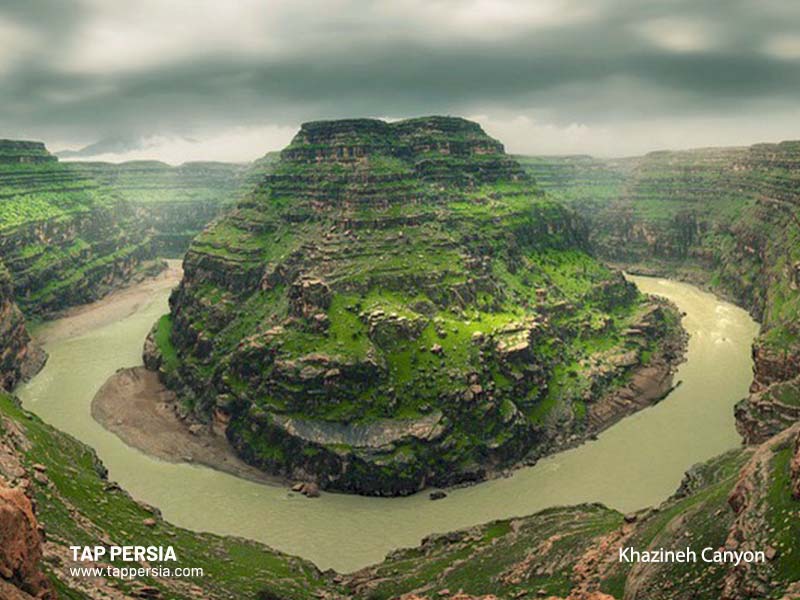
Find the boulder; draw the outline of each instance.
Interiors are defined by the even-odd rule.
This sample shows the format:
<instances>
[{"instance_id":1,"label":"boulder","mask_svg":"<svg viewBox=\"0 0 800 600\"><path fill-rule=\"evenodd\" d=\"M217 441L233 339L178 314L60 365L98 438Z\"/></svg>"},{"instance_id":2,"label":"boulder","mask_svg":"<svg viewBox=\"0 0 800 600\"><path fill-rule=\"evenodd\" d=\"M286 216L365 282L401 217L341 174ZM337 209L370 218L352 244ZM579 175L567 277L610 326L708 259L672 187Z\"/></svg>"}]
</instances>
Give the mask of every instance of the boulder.
<instances>
[{"instance_id":1,"label":"boulder","mask_svg":"<svg viewBox=\"0 0 800 600\"><path fill-rule=\"evenodd\" d=\"M40 568L43 541L38 522L34 514L32 505L28 497L19 488L10 488L0 479L0 578L13 583L21 591L41 599L55 599L56 595L49 581Z\"/></svg>"}]
</instances>

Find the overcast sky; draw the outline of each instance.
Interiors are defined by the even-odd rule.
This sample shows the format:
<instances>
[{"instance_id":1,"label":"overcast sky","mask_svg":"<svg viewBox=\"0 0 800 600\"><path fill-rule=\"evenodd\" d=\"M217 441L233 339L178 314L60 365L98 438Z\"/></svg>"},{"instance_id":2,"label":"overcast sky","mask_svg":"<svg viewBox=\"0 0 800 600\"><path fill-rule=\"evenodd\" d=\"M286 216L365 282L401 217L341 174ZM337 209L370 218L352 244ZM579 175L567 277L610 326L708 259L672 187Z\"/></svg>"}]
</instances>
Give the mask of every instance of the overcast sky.
<instances>
[{"instance_id":1,"label":"overcast sky","mask_svg":"<svg viewBox=\"0 0 800 600\"><path fill-rule=\"evenodd\" d=\"M652 149L753 143L800 137L800 2L793 0L337 0L310 2L302 0L136 0L0 0L0 137L42 139L55 151L104 141L97 151L113 160L154 156L174 163L192 159L249 160L287 144L301 121L358 116L397 118L430 114L452 114L477 119L513 153L589 153L608 156L638 154Z\"/></svg>"}]
</instances>

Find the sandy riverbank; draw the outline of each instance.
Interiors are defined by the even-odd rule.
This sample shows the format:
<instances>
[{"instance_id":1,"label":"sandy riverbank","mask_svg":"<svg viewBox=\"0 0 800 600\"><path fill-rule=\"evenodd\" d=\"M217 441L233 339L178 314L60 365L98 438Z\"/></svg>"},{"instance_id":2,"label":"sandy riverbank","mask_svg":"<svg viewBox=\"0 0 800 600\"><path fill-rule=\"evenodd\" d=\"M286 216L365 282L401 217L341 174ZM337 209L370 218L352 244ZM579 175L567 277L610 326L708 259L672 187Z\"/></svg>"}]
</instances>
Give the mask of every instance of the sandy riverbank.
<instances>
[{"instance_id":1,"label":"sandy riverbank","mask_svg":"<svg viewBox=\"0 0 800 600\"><path fill-rule=\"evenodd\" d=\"M195 462L258 482L272 481L269 477L239 459L224 439L204 430L192 433L187 425L174 412L175 395L161 384L156 374L140 367L130 369L122 369L106 381L92 401L91 412L96 421L119 437L127 444L159 459L171 462ZM40 327L36 332L36 341L43 345L80 336L90 331L121 320L134 314L157 293L172 289L179 284L182 277L182 266L180 260L168 260L166 269L157 275L116 291L93 303L68 309L61 317Z\"/></svg>"},{"instance_id":2,"label":"sandy riverbank","mask_svg":"<svg viewBox=\"0 0 800 600\"><path fill-rule=\"evenodd\" d=\"M187 425L176 412L176 396L160 382L157 374L142 367L135 367L120 370L106 381L92 400L91 409L92 417L105 428L115 434L127 444L159 459L171 462L186 462L200 464L257 482L266 483L286 483L281 480L267 475L238 458L225 438L212 432L206 427Z\"/></svg>"},{"instance_id":3,"label":"sandy riverbank","mask_svg":"<svg viewBox=\"0 0 800 600\"><path fill-rule=\"evenodd\" d=\"M180 283L182 276L182 264L180 260L166 260L167 268L157 275L111 293L96 302L67 309L59 318L51 321L35 329L34 334L37 343L44 345L65 339L77 337L88 331L119 321L133 314L156 293L165 289L172 289Z\"/></svg>"}]
</instances>

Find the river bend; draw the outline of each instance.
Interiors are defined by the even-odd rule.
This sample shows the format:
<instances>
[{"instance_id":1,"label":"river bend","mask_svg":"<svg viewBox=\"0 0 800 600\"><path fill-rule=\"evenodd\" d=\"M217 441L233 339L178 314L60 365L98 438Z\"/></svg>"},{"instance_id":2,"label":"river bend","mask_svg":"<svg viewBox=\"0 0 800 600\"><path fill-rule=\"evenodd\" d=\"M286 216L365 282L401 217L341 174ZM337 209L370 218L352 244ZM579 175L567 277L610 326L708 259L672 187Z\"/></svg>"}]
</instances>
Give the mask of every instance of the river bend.
<instances>
[{"instance_id":1,"label":"river bend","mask_svg":"<svg viewBox=\"0 0 800 600\"><path fill-rule=\"evenodd\" d=\"M321 568L346 572L380 561L391 549L416 545L427 533L448 531L500 518L530 514L549 506L598 501L625 512L659 503L675 491L686 468L740 444L733 418L733 404L746 395L752 375L750 347L759 327L745 311L691 285L657 278L630 277L643 291L667 297L686 313L684 325L690 335L687 357L674 378L682 384L659 404L627 418L580 447L547 458L508 477L449 492L447 499L431 503L426 493L404 498L377 498L330 494L310 500L280 487L254 483L201 466L161 462L127 446L90 417L90 402L103 382L119 368L140 365L143 340L155 320L166 311L170 285L146 283L122 296L111 309L107 300L87 307L74 316L44 324L35 332L51 357L42 372L18 391L25 407L94 448L109 470L110 475L136 498L160 508L166 520L187 528L246 537L313 561Z\"/></svg>"}]
</instances>

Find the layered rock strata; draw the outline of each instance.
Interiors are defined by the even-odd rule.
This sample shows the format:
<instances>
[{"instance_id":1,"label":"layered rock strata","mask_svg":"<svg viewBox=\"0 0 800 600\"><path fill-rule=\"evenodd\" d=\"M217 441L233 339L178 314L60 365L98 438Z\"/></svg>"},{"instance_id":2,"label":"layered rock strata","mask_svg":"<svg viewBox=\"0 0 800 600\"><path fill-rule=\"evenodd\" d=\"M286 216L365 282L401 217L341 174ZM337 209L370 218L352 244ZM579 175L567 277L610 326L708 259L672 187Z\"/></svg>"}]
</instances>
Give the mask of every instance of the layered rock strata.
<instances>
[{"instance_id":1,"label":"layered rock strata","mask_svg":"<svg viewBox=\"0 0 800 600\"><path fill-rule=\"evenodd\" d=\"M119 198L129 203L152 237L156 254L165 257L178 257L184 254L193 238L210 222L234 205L239 193L268 171L269 160L261 160L252 167L237 164L213 162L191 162L174 167L158 161L134 161L117 164L96 162L75 162L70 165L83 175L95 180Z\"/></svg>"},{"instance_id":2,"label":"layered rock strata","mask_svg":"<svg viewBox=\"0 0 800 600\"><path fill-rule=\"evenodd\" d=\"M590 221L592 246L600 256L639 272L673 276L703 284L743 305L763 322L762 332L753 349L755 368L751 393L736 409L738 427L747 442L758 444L798 420L800 403L800 203L800 142L790 141L777 144L759 144L749 147L703 149L679 152L655 152L639 158L610 161L580 157L532 157L523 161L529 172L538 176L550 193L572 205Z\"/></svg>"},{"instance_id":3,"label":"layered rock strata","mask_svg":"<svg viewBox=\"0 0 800 600\"><path fill-rule=\"evenodd\" d=\"M577 440L598 423L613 422L614 410L597 419L591 404L628 379L644 354L674 360L679 345L662 343L679 328L673 309L644 301L619 274L606 269L586 255L587 231L580 217L545 198L513 159L475 123L456 118L432 117L389 123L369 119L306 123L259 188L193 242L184 262L185 277L171 299L171 313L157 324L146 347L145 360L183 399L186 414L222 429L242 457L264 469L331 488L369 494L406 494L427 486L482 479L512 465Z\"/></svg>"},{"instance_id":4,"label":"layered rock strata","mask_svg":"<svg viewBox=\"0 0 800 600\"><path fill-rule=\"evenodd\" d=\"M17 383L38 371L43 364L45 357L43 352L34 345L26 329L24 317L14 302L10 274L0 262L0 390L12 390Z\"/></svg>"},{"instance_id":5,"label":"layered rock strata","mask_svg":"<svg viewBox=\"0 0 800 600\"><path fill-rule=\"evenodd\" d=\"M151 242L144 226L130 205L114 196L96 182L82 175L73 167L59 163L40 143L0 141L0 242L0 257L10 273L15 299L20 308L28 315L48 315L72 305L91 301L128 279L154 256Z\"/></svg>"}]
</instances>

